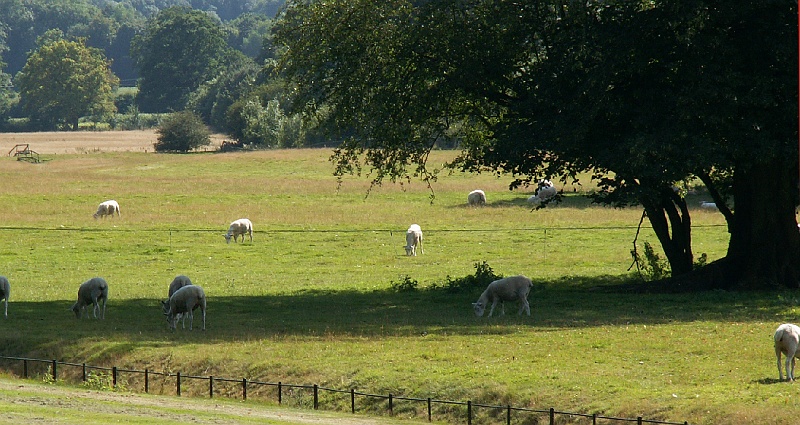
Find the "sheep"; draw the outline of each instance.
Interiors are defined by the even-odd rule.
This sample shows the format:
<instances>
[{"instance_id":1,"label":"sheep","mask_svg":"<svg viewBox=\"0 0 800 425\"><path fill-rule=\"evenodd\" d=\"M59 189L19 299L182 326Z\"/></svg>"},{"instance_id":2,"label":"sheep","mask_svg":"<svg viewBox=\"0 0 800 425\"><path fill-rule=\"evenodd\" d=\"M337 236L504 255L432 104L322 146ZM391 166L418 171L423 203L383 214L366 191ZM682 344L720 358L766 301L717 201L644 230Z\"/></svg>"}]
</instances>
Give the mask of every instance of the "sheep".
<instances>
[{"instance_id":1,"label":"sheep","mask_svg":"<svg viewBox=\"0 0 800 425\"><path fill-rule=\"evenodd\" d=\"M482 293L477 302L473 304L474 311L477 316L482 317L486 307L491 301L491 307L489 313L490 318L498 302L501 304L501 315L504 315L504 301L510 301L519 300L520 306L518 313L520 316L524 310L530 317L530 307L527 298L532 287L532 283L530 279L523 275L518 275L493 281L487 286L486 290Z\"/></svg>"},{"instance_id":2,"label":"sheep","mask_svg":"<svg viewBox=\"0 0 800 425\"><path fill-rule=\"evenodd\" d=\"M187 276L183 275L177 275L169 285L168 296L167 303L170 297L178 290L182 287L192 285L191 280ZM178 313L178 320L183 319L182 323L182 327L185 328L185 315Z\"/></svg>"},{"instance_id":3,"label":"sheep","mask_svg":"<svg viewBox=\"0 0 800 425\"><path fill-rule=\"evenodd\" d=\"M406 255L411 255L416 256L417 247L419 247L422 254L424 254L424 250L422 245L423 237L422 233L421 228L418 224L412 224L408 229L406 235L406 244L405 248L406 252Z\"/></svg>"},{"instance_id":4,"label":"sheep","mask_svg":"<svg viewBox=\"0 0 800 425\"><path fill-rule=\"evenodd\" d=\"M716 203L712 202L705 201L701 201L699 205L701 209L710 210L718 210Z\"/></svg>"},{"instance_id":5,"label":"sheep","mask_svg":"<svg viewBox=\"0 0 800 425\"><path fill-rule=\"evenodd\" d=\"M468 198L468 204L471 206L485 205L486 201L486 196L483 190L478 189L473 191L469 193Z\"/></svg>"},{"instance_id":6,"label":"sheep","mask_svg":"<svg viewBox=\"0 0 800 425\"><path fill-rule=\"evenodd\" d=\"M249 219L244 218L233 221L230 225L227 233L223 235L228 243L229 243L232 236L235 242L237 242L237 238L240 234L242 237L242 243L244 242L245 234L249 234L250 242L254 241L253 240L253 227L252 223Z\"/></svg>"},{"instance_id":7,"label":"sheep","mask_svg":"<svg viewBox=\"0 0 800 425\"><path fill-rule=\"evenodd\" d=\"M800 339L800 327L791 323L786 323L779 326L775 332L774 337L774 346L777 359L777 366L779 373L779 380L783 380L783 376L781 368L781 354L786 354L785 366L785 370L788 381L793 381L794 377L795 357Z\"/></svg>"},{"instance_id":8,"label":"sheep","mask_svg":"<svg viewBox=\"0 0 800 425\"><path fill-rule=\"evenodd\" d=\"M189 316L190 320L190 330L193 330L193 310L200 308L203 316L203 325L202 329L206 330L206 297L202 287L195 285L188 285L177 290L166 302L162 302L163 313L166 317L169 329L175 332L179 314L184 314Z\"/></svg>"},{"instance_id":9,"label":"sheep","mask_svg":"<svg viewBox=\"0 0 800 425\"><path fill-rule=\"evenodd\" d=\"M81 319L84 308L88 319L88 305L94 305L93 312L94 318L97 318L97 313L100 308L99 304L101 301L103 306L100 319L104 319L105 312L108 295L108 284L103 278L95 277L81 284L78 291L78 297L77 302L73 305L71 309L75 314L76 318Z\"/></svg>"},{"instance_id":10,"label":"sheep","mask_svg":"<svg viewBox=\"0 0 800 425\"><path fill-rule=\"evenodd\" d=\"M4 317L8 317L8 303L10 292L10 284L8 280L5 276L0 276L0 297L4 302Z\"/></svg>"},{"instance_id":11,"label":"sheep","mask_svg":"<svg viewBox=\"0 0 800 425\"><path fill-rule=\"evenodd\" d=\"M114 200L108 200L99 204L97 210L93 215L94 219L100 218L104 218L105 216L109 216L113 217L115 213L118 217L120 214L120 208L118 203Z\"/></svg>"}]
</instances>

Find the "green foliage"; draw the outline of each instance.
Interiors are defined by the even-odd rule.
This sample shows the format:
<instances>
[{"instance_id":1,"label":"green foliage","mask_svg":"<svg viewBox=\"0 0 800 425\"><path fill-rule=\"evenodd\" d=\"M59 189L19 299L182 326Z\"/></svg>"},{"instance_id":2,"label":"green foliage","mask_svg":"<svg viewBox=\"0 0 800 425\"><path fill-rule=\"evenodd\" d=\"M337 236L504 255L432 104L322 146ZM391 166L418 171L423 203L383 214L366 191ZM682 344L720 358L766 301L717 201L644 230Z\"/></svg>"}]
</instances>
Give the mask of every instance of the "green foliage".
<instances>
[{"instance_id":1,"label":"green foliage","mask_svg":"<svg viewBox=\"0 0 800 425\"><path fill-rule=\"evenodd\" d=\"M163 120L157 131L158 135L158 140L154 145L156 152L188 152L197 148L208 145L211 143L209 130L202 121L199 116L190 111L183 111L170 114Z\"/></svg>"},{"instance_id":2,"label":"green foliage","mask_svg":"<svg viewBox=\"0 0 800 425\"><path fill-rule=\"evenodd\" d=\"M19 88L22 108L32 121L40 122L45 129L69 128L75 131L78 127L78 121L82 116L91 115L99 117L109 117L117 111L113 101L113 90L119 83L119 79L110 72L109 65L101 51L86 46L83 40L73 41L60 39L43 44L31 54L24 68L16 77Z\"/></svg>"},{"instance_id":3,"label":"green foliage","mask_svg":"<svg viewBox=\"0 0 800 425\"><path fill-rule=\"evenodd\" d=\"M107 391L127 391L126 384L122 382L118 379L116 387L114 385L112 373L98 372L89 372L86 377L86 381L83 382L83 386L92 390Z\"/></svg>"},{"instance_id":4,"label":"green foliage","mask_svg":"<svg viewBox=\"0 0 800 425\"><path fill-rule=\"evenodd\" d=\"M394 281L390 282L390 289L395 292L412 292L418 290L418 282L407 275L405 275L400 282Z\"/></svg>"},{"instance_id":5,"label":"green foliage","mask_svg":"<svg viewBox=\"0 0 800 425\"><path fill-rule=\"evenodd\" d=\"M669 263L661 258L649 242L644 242L644 255L640 254L636 249L631 249L631 255L639 273L643 280L648 281L654 281L669 277L670 275Z\"/></svg>"},{"instance_id":6,"label":"green foliage","mask_svg":"<svg viewBox=\"0 0 800 425\"><path fill-rule=\"evenodd\" d=\"M476 289L484 289L489 283L502 278L502 275L496 274L486 261L473 264L476 270L474 274L458 278L452 278L448 275L442 285L434 285L433 289L442 288L449 292L472 292Z\"/></svg>"},{"instance_id":7,"label":"green foliage","mask_svg":"<svg viewBox=\"0 0 800 425\"><path fill-rule=\"evenodd\" d=\"M132 39L131 54L135 61L140 75L137 103L143 112L165 112L171 110L181 110L186 107L190 94L206 81L214 77L223 69L228 48L226 44L222 27L207 14L202 12L180 7L173 7L160 11L148 24L144 31Z\"/></svg>"}]
</instances>

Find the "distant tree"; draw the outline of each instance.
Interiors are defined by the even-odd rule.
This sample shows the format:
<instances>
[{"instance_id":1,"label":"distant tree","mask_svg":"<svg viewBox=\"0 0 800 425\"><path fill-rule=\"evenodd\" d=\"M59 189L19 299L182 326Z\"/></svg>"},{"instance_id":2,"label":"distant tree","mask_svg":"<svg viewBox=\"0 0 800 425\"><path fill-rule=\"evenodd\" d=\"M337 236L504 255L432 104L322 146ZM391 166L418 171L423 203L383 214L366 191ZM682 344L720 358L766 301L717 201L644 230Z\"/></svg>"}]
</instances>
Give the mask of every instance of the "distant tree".
<instances>
[{"instance_id":1,"label":"distant tree","mask_svg":"<svg viewBox=\"0 0 800 425\"><path fill-rule=\"evenodd\" d=\"M187 152L211 144L210 131L199 116L190 111L180 111L168 115L157 130L158 136L154 147L157 152Z\"/></svg>"},{"instance_id":2,"label":"distant tree","mask_svg":"<svg viewBox=\"0 0 800 425\"><path fill-rule=\"evenodd\" d=\"M106 117L116 112L113 93L115 87L119 85L119 80L110 70L110 64L99 49L87 47L82 39L75 41L59 39L43 44L31 54L22 70L15 78L19 91L22 109L31 120L51 129L61 128L78 129L78 121L80 117L90 115L98 117Z\"/></svg>"},{"instance_id":3,"label":"distant tree","mask_svg":"<svg viewBox=\"0 0 800 425\"><path fill-rule=\"evenodd\" d=\"M221 25L210 18L208 14L181 7L171 7L160 12L148 22L144 32L134 37L130 51L140 75L138 101L140 109L144 112L161 112L184 109L191 93L203 83L217 75L225 66L224 62L228 48Z\"/></svg>"},{"instance_id":4,"label":"distant tree","mask_svg":"<svg viewBox=\"0 0 800 425\"><path fill-rule=\"evenodd\" d=\"M190 94L186 107L201 116L205 122L215 129L222 131L227 131L225 120L227 109L238 99L244 96L253 89L255 79L260 69L252 59L235 50L231 50L226 61L226 68L213 78L205 82L196 90Z\"/></svg>"}]
</instances>

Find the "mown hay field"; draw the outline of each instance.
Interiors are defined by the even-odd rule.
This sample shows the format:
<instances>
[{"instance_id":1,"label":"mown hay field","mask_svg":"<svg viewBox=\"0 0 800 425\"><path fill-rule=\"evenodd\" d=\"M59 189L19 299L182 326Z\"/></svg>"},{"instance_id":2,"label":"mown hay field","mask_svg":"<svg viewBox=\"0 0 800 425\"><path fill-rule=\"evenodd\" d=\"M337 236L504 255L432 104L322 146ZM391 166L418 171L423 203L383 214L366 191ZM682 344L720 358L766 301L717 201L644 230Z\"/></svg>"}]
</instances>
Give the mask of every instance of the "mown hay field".
<instances>
[{"instance_id":1,"label":"mown hay field","mask_svg":"<svg viewBox=\"0 0 800 425\"><path fill-rule=\"evenodd\" d=\"M442 173L432 190L420 182L369 188L369 177L348 177L338 186L325 149L164 155L137 149L83 149L77 144L73 153L43 153L40 165L0 158L0 241L0 272L12 282L11 306L0 335L0 354L49 358L102 365L331 387L372 393L530 407L705 424L793 423L799 412L793 401L797 388L777 381L771 335L779 323L796 318L798 293L754 293L640 294L622 285L636 280L629 255L642 211L594 206L581 196L592 189L588 180L578 186L557 184L566 193L563 204L534 211L524 202L531 190L508 191L509 177ZM524 274L534 279L530 317L516 317L516 305L507 305L505 317L476 318L470 309L482 288L450 292L440 287L474 273L483 262L500 275ZM159 308L171 279L183 273L205 289L209 302L207 331L169 330ZM107 278L111 292L106 321L76 320L69 310L80 283L96 275ZM724 256L728 237L721 215L697 209L693 214L695 253L706 253L711 261ZM232 219L250 217L255 227L254 242L226 244L222 236ZM422 225L425 254L406 257L403 232L412 222ZM121 216L99 220L91 218L98 202L114 198L121 204ZM480 209L466 206L466 194L477 187L487 191L488 205ZM496 412L476 411L475 423L494 423ZM455 153L443 151L431 155L431 166L445 162ZM204 396L203 384L188 383L183 393ZM173 393L172 383L152 382L154 392ZM659 245L645 224L638 241ZM132 390L141 387L140 377L129 376L124 385ZM413 416L419 407L396 407L395 414ZM346 409L346 401L326 400L326 406ZM248 398L270 397L269 390L254 390ZM462 412L439 413L456 422ZM514 421L534 424L535 418L519 417ZM396 290L411 281L417 290ZM689 199L696 206L702 193Z\"/></svg>"}]
</instances>

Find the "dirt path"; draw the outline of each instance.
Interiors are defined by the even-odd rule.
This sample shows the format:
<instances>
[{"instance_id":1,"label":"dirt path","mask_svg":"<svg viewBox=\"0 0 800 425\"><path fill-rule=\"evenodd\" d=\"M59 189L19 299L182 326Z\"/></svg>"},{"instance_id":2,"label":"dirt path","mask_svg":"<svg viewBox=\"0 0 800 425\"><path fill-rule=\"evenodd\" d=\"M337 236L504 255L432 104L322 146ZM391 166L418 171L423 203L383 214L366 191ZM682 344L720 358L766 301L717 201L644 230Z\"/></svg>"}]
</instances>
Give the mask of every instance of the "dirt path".
<instances>
[{"instance_id":1,"label":"dirt path","mask_svg":"<svg viewBox=\"0 0 800 425\"><path fill-rule=\"evenodd\" d=\"M60 132L8 133L0 133L0 154L7 155L17 144L28 144L30 149L40 154L64 154L110 152L152 152L154 142L158 139L155 130L139 130L137 131L94 131ZM216 150L227 136L219 134L212 134L212 145L206 150Z\"/></svg>"},{"instance_id":2,"label":"dirt path","mask_svg":"<svg viewBox=\"0 0 800 425\"><path fill-rule=\"evenodd\" d=\"M264 406L253 403L244 403L226 399L212 400L182 397L160 396L93 390L44 384L4 378L0 380L0 424L39 423L80 424L103 424L111 422L135 423L250 424L286 424L319 425L331 424L348 425L381 425L422 423L388 418L371 418L355 415Z\"/></svg>"}]
</instances>

